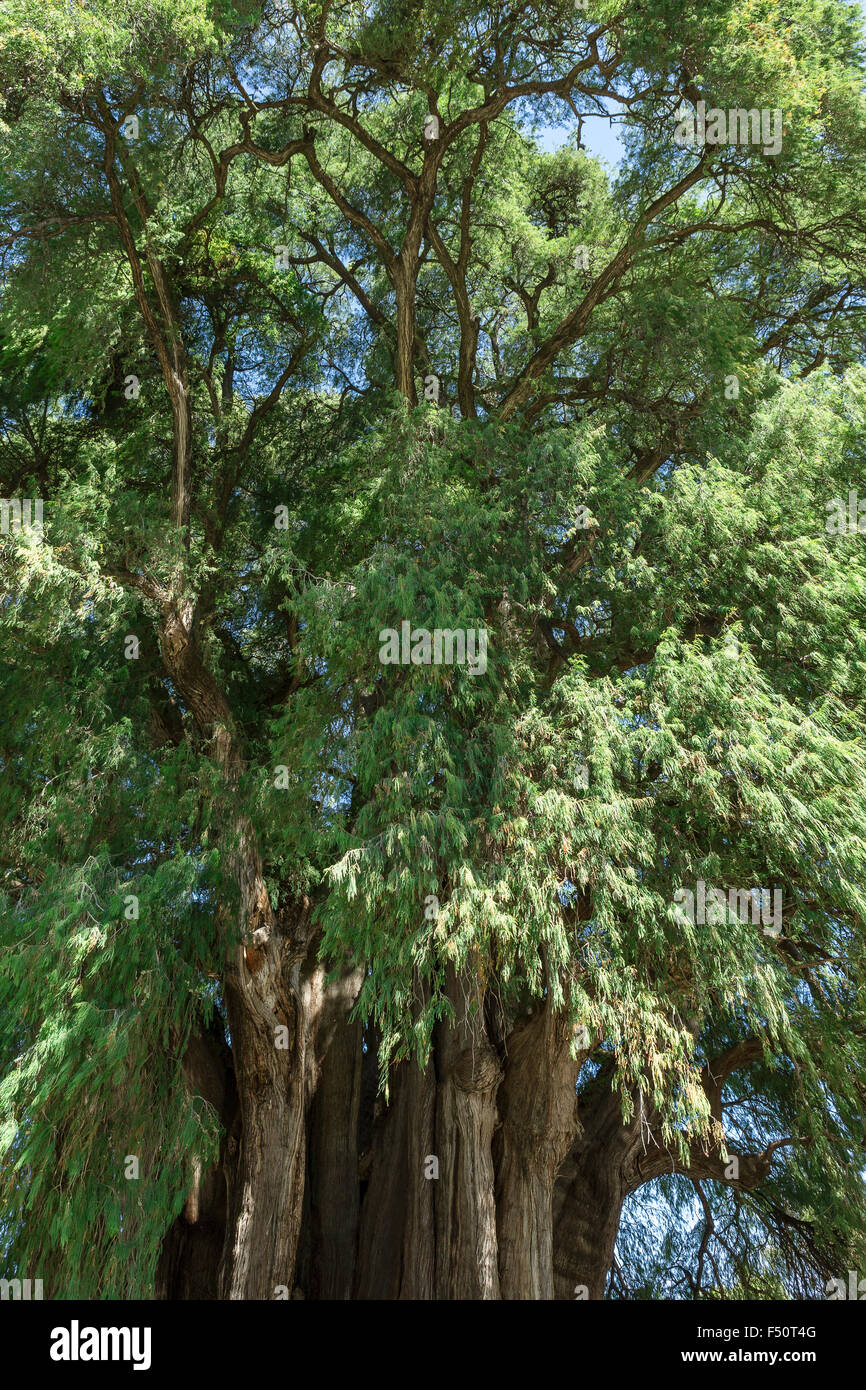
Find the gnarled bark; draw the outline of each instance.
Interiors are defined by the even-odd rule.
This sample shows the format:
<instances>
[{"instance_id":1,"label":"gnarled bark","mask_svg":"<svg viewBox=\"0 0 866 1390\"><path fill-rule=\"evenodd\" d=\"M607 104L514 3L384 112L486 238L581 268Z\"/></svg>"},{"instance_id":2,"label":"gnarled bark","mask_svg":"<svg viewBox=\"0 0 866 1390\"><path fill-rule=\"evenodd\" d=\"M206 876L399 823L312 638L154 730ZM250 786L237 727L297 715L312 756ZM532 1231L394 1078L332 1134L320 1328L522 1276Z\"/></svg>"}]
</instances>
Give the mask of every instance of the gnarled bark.
<instances>
[{"instance_id":1,"label":"gnarled bark","mask_svg":"<svg viewBox=\"0 0 866 1390\"><path fill-rule=\"evenodd\" d=\"M435 1252L433 1183L424 1177L424 1159L434 1151L435 1078L430 1067L423 1071L413 1062L400 1064L394 1071L389 1104L378 1103L372 1146L365 1165L369 1178L362 1206L356 1290L358 1299L432 1299L434 1284Z\"/></svg>"},{"instance_id":2,"label":"gnarled bark","mask_svg":"<svg viewBox=\"0 0 866 1390\"><path fill-rule=\"evenodd\" d=\"M716 1128L704 1139L693 1139L685 1159L663 1142L661 1115L638 1094L630 1121L623 1123L621 1094L610 1086L610 1069L606 1066L579 1098L580 1130L558 1177L554 1199L555 1227L554 1266L556 1299L603 1299L624 1200L641 1185L667 1173L680 1173L694 1180L709 1179L726 1182L742 1191L754 1190L769 1174L774 1151L797 1140L777 1139L763 1153L738 1153L721 1143L721 1091L730 1073L760 1057L761 1046L757 1039L745 1039L703 1066L701 1078Z\"/></svg>"},{"instance_id":3,"label":"gnarled bark","mask_svg":"<svg viewBox=\"0 0 866 1390\"><path fill-rule=\"evenodd\" d=\"M310 996L315 1003L309 1012L317 1019L308 1053L308 1078L307 1219L309 1227L309 1249L303 1281L305 1296L319 1300L346 1300L351 1298L356 1259L360 1208L359 1160L359 1122L362 1058L362 1031L360 1022L348 1020L362 982L363 970L348 971L330 985L326 985L324 967L318 966L310 981Z\"/></svg>"},{"instance_id":4,"label":"gnarled bark","mask_svg":"<svg viewBox=\"0 0 866 1390\"><path fill-rule=\"evenodd\" d=\"M227 971L226 998L240 1103L241 1135L237 1174L231 1197L229 1219L233 1237L225 1253L221 1275L222 1297L273 1299L277 1287L293 1288L296 1256L302 1216L306 1136L305 1073L306 1031L300 984L301 960L295 943L306 941L309 907L304 904L286 932L273 920L258 868L249 875L257 897L242 908L242 918L251 928L246 944L239 944ZM278 1036L289 1045L277 1046L278 1028L287 1030ZM266 930L257 925L264 918Z\"/></svg>"},{"instance_id":5,"label":"gnarled bark","mask_svg":"<svg viewBox=\"0 0 866 1390\"><path fill-rule=\"evenodd\" d=\"M515 1028L508 1039L505 1075L498 1095L502 1122L495 1144L497 1221L501 1291L503 1299L553 1299L553 1191L557 1173L571 1145L576 1128L575 1085L582 1058L572 1055L572 1028L565 1017L554 1012L548 995L538 1009Z\"/></svg>"},{"instance_id":6,"label":"gnarled bark","mask_svg":"<svg viewBox=\"0 0 866 1390\"><path fill-rule=\"evenodd\" d=\"M497 1120L496 1097L502 1074L498 1058L488 1038L479 1007L473 1027L465 1012L458 1013L456 1025L437 1029L436 1049L437 1065L436 1150L440 1173L436 1186L436 1267L435 1294L437 1299L496 1299L500 1297L492 1145ZM457 999L457 983L452 973L450 983L453 998Z\"/></svg>"},{"instance_id":7,"label":"gnarled bark","mask_svg":"<svg viewBox=\"0 0 866 1390\"><path fill-rule=\"evenodd\" d=\"M413 1061L395 1067L389 1104L379 1101L372 1145L364 1163L369 1179L363 1203L356 1298L497 1299L499 1294L492 1138L497 1121L496 1094L501 1078L500 1063L480 1021L470 1024L465 1009L459 1009L455 1025L440 1025L435 1032L432 1058L423 1072ZM452 974L449 982L452 998L457 1002L457 983Z\"/></svg>"},{"instance_id":8,"label":"gnarled bark","mask_svg":"<svg viewBox=\"0 0 866 1390\"><path fill-rule=\"evenodd\" d=\"M224 1248L219 1289L223 1298L272 1298L279 1286L292 1287L302 1210L306 1138L305 1083L307 1033L300 972L310 935L310 905L305 900L277 918L271 908L254 827L247 816L238 816L224 833L229 878L236 888L236 901L220 904L220 926L226 948L225 995L240 1113L240 1140L229 1200L229 1238ZM160 637L164 663L210 743L213 759L225 775L229 797L244 768L244 757L228 701L200 655L194 605L187 600L166 603Z\"/></svg>"},{"instance_id":9,"label":"gnarled bark","mask_svg":"<svg viewBox=\"0 0 866 1390\"><path fill-rule=\"evenodd\" d=\"M605 1069L581 1098L579 1109L580 1130L558 1176L554 1198L554 1295L558 1300L584 1297L595 1300L603 1298L627 1190L622 1169L635 1141L635 1126L623 1124L621 1096L610 1088L609 1074Z\"/></svg>"}]
</instances>

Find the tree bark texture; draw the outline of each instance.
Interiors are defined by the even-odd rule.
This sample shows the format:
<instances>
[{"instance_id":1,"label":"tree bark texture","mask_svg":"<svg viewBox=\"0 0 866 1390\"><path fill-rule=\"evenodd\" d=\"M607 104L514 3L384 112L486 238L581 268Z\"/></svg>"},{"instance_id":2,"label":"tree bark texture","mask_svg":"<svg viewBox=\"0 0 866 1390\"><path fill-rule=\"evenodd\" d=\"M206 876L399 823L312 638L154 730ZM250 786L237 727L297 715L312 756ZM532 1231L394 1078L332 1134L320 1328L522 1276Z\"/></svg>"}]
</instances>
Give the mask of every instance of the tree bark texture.
<instances>
[{"instance_id":1,"label":"tree bark texture","mask_svg":"<svg viewBox=\"0 0 866 1390\"><path fill-rule=\"evenodd\" d=\"M585 1053L572 1051L569 1029L545 1001L500 1040L491 1036L482 1010L456 1012L455 1022L437 1027L430 1063L401 1062L392 1068L387 1099L377 1091L376 1035L351 1018L363 972L346 970L329 978L316 958L318 943L312 934L281 1007L291 1007L289 1048L274 1049L265 1024L244 1021L242 991L229 1006L231 1050L216 1028L191 1038L184 1061L186 1083L215 1107L225 1131L219 1161L206 1173L197 1170L183 1210L166 1235L155 1290L158 1298L301 1298L317 1300L538 1300L604 1297L624 1202L642 1184L670 1171L753 1189L769 1174L772 1152L734 1155L715 1134L693 1145L685 1161L662 1144L660 1117L637 1094L627 1123L607 1065L576 1099L576 1076ZM704 1069L709 1103L717 1111L721 1076L753 1055L742 1047ZM452 978L453 998L461 998L462 987Z\"/></svg>"}]
</instances>

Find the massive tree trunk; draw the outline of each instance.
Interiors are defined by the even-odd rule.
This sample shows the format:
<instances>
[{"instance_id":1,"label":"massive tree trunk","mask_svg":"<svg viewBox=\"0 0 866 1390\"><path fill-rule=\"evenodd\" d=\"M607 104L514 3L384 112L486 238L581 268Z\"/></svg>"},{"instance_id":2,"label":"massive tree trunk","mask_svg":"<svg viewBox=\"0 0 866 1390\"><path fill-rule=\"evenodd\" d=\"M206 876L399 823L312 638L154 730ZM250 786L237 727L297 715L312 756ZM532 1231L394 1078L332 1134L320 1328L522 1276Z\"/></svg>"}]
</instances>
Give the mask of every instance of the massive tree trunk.
<instances>
[{"instance_id":1,"label":"massive tree trunk","mask_svg":"<svg viewBox=\"0 0 866 1390\"><path fill-rule=\"evenodd\" d=\"M440 1025L435 1032L433 1055L423 1072L416 1063L402 1063L394 1070L390 1102L377 1102L373 1139L363 1167L369 1175L363 1202L356 1297L367 1299L497 1299L499 1295L492 1139L497 1120L496 1093L501 1077L499 1061L480 1022L470 1027L465 1013L458 1011L455 1025ZM454 975L449 982L453 999L458 998Z\"/></svg>"},{"instance_id":2,"label":"massive tree trunk","mask_svg":"<svg viewBox=\"0 0 866 1390\"><path fill-rule=\"evenodd\" d=\"M502 1123L495 1146L497 1173L496 1196L502 1298L544 1300L553 1298L553 1190L556 1176L573 1140L576 1127L575 1086L581 1058L572 1056L572 1030L564 1018L554 1013L548 996L535 1012L516 1027L507 1040L507 1061L499 1098Z\"/></svg>"},{"instance_id":3,"label":"massive tree trunk","mask_svg":"<svg viewBox=\"0 0 866 1390\"><path fill-rule=\"evenodd\" d=\"M433 1297L435 1258L433 1183L425 1177L425 1157L433 1152L435 1100L435 1081L430 1066L424 1072L413 1062L400 1064L393 1073L389 1104L377 1100L372 1142L362 1167L367 1180L362 1209L355 1297L362 1299L429 1299Z\"/></svg>"},{"instance_id":4,"label":"massive tree trunk","mask_svg":"<svg viewBox=\"0 0 866 1390\"><path fill-rule=\"evenodd\" d=\"M287 931L276 922L261 946L255 906L248 912L252 935L228 994L231 1055L218 1029L192 1038L183 1063L188 1083L214 1106L226 1130L219 1163L196 1177L182 1213L167 1234L157 1280L158 1297L474 1300L603 1298L625 1199L643 1183L671 1171L752 1189L768 1175L778 1140L763 1154L728 1154L721 1145L721 1092L726 1076L755 1057L757 1042L743 1042L704 1066L702 1078L716 1126L682 1158L661 1143L661 1116L637 1093L628 1123L608 1063L576 1099L575 1083L584 1052L572 1055L572 1028L544 1002L503 1038L498 1035L469 981L447 980L455 1021L437 1026L427 1067L404 1061L392 1069L389 1099L377 1095L377 1038L349 1019L364 971L347 969L329 984L303 906ZM287 1020L288 1047L275 1046L273 1020ZM280 958L283 973L275 979L267 943ZM306 956L292 943L307 941Z\"/></svg>"},{"instance_id":5,"label":"massive tree trunk","mask_svg":"<svg viewBox=\"0 0 866 1390\"><path fill-rule=\"evenodd\" d=\"M436 1183L436 1264L435 1295L437 1299L496 1299L500 1297L492 1144L497 1118L496 1097L502 1075L498 1057L488 1038L480 1000L473 1027L464 1012L457 1012L457 1024L437 1029L436 1157L440 1174ZM455 1003L460 994L452 971L449 982Z\"/></svg>"},{"instance_id":6,"label":"massive tree trunk","mask_svg":"<svg viewBox=\"0 0 866 1390\"><path fill-rule=\"evenodd\" d=\"M554 1287L556 1299L590 1298L594 1300L603 1298L627 1189L623 1168L635 1140L635 1125L623 1125L621 1097L611 1089L606 1071L580 1100L580 1129L557 1179L554 1200Z\"/></svg>"},{"instance_id":7,"label":"massive tree trunk","mask_svg":"<svg viewBox=\"0 0 866 1390\"><path fill-rule=\"evenodd\" d=\"M248 816L232 816L231 797L246 764L228 700L204 662L198 644L197 617L191 600L167 601L159 640L165 665L192 711L226 780L223 839L225 860L235 897L220 904L219 924L226 951L224 989L240 1118L239 1148L229 1195L228 1234L220 1274L221 1298L272 1299L279 1288L292 1288L303 1201L306 1135L305 1086L307 1032L301 972L310 936L310 905L305 900L275 916L269 899L255 829Z\"/></svg>"},{"instance_id":8,"label":"massive tree trunk","mask_svg":"<svg viewBox=\"0 0 866 1390\"><path fill-rule=\"evenodd\" d=\"M234 1070L218 1082L232 1097L227 1107L209 1070L199 1065L192 1082L218 1108L229 1130L223 1146L225 1162L199 1182L168 1237L160 1269L161 1297L248 1297L301 1296L315 1299L458 1300L553 1297L553 1183L574 1131L574 1082L579 1060L571 1057L567 1028L548 1016L546 1004L499 1048L491 1042L481 1009L437 1028L429 1065L403 1062L392 1070L389 1100L373 1099L376 1083L375 1037L363 1053L360 1024L347 1021L362 975L349 971L326 988L313 941L306 962L298 962L289 1049L276 1049L264 1026L248 1051L244 1000L230 999L229 1023L240 1101L234 1095ZM566 1221L556 1230L574 1246L570 1258L585 1268L581 1244ZM599 1224L597 1207L585 1204L587 1238ZM212 1271L224 1235L223 1269L218 1287ZM568 1176L576 1187L576 1145L569 1156ZM610 1242L615 1236L621 1200L618 1190ZM601 1289L609 1257L599 1259ZM231 1201L225 1204L226 1172ZM457 981L449 982L456 1001Z\"/></svg>"},{"instance_id":9,"label":"massive tree trunk","mask_svg":"<svg viewBox=\"0 0 866 1390\"><path fill-rule=\"evenodd\" d=\"M603 1299L624 1201L642 1185L664 1174L679 1173L691 1179L723 1181L743 1191L751 1191L768 1177L774 1152L792 1140L776 1140L762 1153L737 1153L723 1142L721 1097L724 1084L730 1073L761 1056L761 1045L754 1037L740 1042L702 1067L701 1078L714 1126L704 1139L692 1139L685 1157L663 1144L661 1116L639 1091L634 1094L631 1119L623 1122L621 1094L611 1088L611 1070L606 1065L580 1096L580 1128L558 1178L554 1198L555 1241L554 1246L555 1295L557 1299Z\"/></svg>"},{"instance_id":10,"label":"massive tree trunk","mask_svg":"<svg viewBox=\"0 0 866 1390\"><path fill-rule=\"evenodd\" d=\"M292 923L292 934L281 932L271 920L266 936L256 924L259 916L270 912L262 884L256 907L243 918L250 923L252 943L237 946L226 976L226 1002L241 1112L241 1138L237 1172L231 1196L229 1218L232 1237L224 1256L221 1280L223 1298L266 1299L278 1296L277 1290L292 1290L303 1203L306 1134L305 1079L306 1026L301 999L300 960L292 942L304 941L307 907L302 907Z\"/></svg>"},{"instance_id":11,"label":"massive tree trunk","mask_svg":"<svg viewBox=\"0 0 866 1390\"><path fill-rule=\"evenodd\" d=\"M311 975L309 986L311 1037L308 1052L307 1085L308 1117L306 1220L308 1229L305 1267L298 1279L306 1297L321 1300L346 1300L351 1298L356 1263L360 1205L359 1160L359 1121L362 1067L362 1031L360 1022L348 1020L363 979L363 970L346 971L330 985L326 985L324 967L317 964Z\"/></svg>"}]
</instances>

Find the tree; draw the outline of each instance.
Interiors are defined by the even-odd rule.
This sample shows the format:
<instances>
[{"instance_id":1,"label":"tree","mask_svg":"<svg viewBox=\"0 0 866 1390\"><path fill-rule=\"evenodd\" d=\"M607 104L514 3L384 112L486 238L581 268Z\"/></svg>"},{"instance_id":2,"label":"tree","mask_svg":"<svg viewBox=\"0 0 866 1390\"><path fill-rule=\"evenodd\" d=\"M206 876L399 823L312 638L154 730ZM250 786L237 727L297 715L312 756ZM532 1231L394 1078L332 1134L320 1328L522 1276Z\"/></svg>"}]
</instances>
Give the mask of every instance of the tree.
<instances>
[{"instance_id":1,"label":"tree","mask_svg":"<svg viewBox=\"0 0 866 1390\"><path fill-rule=\"evenodd\" d=\"M706 1214L701 1238L670 1240L659 1268L635 1262L640 1285L669 1293L682 1263L690 1296L742 1285L803 1293L862 1255L864 756L864 560L856 498L864 404L861 315L865 237L858 178L864 140L860 30L847 4L669 6L466 5L242 5L95 0L72 9L17 0L1 20L3 495L45 499L45 535L14 527L3 543L3 694L2 1228L10 1269L50 1260L55 1296L544 1298L604 1295L626 1200L663 1176L674 1196L688 1182ZM584 121L611 104L626 113L627 161L614 183L581 145ZM755 143L679 143L673 134L699 102L763 133ZM559 150L543 152L526 121L574 120Z\"/></svg>"}]
</instances>

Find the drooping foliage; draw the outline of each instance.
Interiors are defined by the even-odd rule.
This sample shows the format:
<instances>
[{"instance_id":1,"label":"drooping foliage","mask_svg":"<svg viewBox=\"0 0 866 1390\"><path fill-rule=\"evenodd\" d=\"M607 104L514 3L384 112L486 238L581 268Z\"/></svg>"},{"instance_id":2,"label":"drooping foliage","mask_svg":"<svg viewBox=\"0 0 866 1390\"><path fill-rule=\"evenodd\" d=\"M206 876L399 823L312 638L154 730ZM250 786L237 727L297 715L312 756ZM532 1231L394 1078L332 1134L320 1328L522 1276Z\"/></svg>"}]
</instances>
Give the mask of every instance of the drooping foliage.
<instances>
[{"instance_id":1,"label":"drooping foliage","mask_svg":"<svg viewBox=\"0 0 866 1390\"><path fill-rule=\"evenodd\" d=\"M512 1030L543 1004L565 1020L584 1067L576 1094L599 1078L619 1095L624 1126L646 1112L676 1174L627 1197L615 1294L802 1296L841 1261L863 1261L864 927L866 920L866 551L862 531L828 520L864 489L862 41L852 7L837 2L618 6L417 4L11 3L0 20L0 426L0 492L45 501L45 532L1 536L0 1251L9 1270L51 1270L52 1295L148 1296L165 1236L195 1177L220 1155L220 1118L190 1083L183 1057L198 1030L228 1027L229 955L246 933L239 859L253 832L273 916L308 901L327 967L362 973L357 1009L386 1090L396 1061L430 1064L443 1024L463 1014L507 1055ZM671 138L680 104L705 98L719 106L784 110L783 149L680 146ZM744 1190L690 1172L690 1155L724 1145L774 1158L765 1182ZM701 884L781 902L776 928L726 907L689 922L681 902ZM613 106L625 111L625 159L614 178L584 146L585 123ZM726 1082L721 1115L704 1084L708 1064L747 1038L756 1051ZM423 633L464 634L475 662L435 662ZM382 661L392 632L410 659ZM558 123L556 148L531 133ZM639 1233L661 1222L654 1251Z\"/></svg>"}]
</instances>

